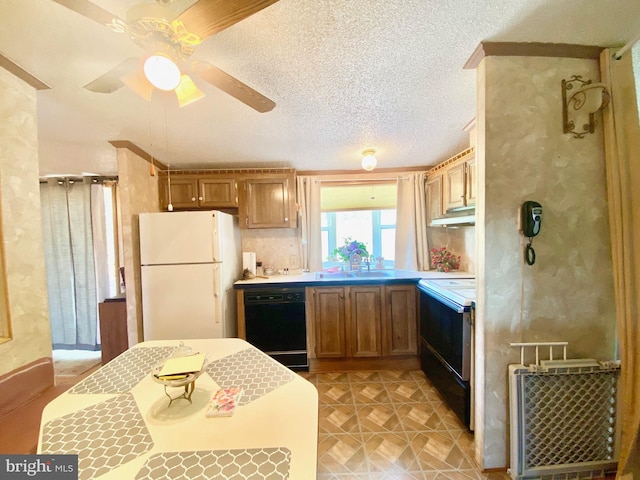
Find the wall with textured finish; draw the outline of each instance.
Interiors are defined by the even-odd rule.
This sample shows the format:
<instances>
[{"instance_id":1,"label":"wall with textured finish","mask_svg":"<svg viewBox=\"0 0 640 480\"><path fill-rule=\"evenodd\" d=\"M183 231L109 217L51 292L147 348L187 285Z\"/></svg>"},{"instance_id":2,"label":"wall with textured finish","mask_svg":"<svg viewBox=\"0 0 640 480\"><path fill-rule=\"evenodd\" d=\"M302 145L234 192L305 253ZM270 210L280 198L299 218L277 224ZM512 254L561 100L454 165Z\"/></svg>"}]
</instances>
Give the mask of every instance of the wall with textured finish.
<instances>
[{"instance_id":1,"label":"wall with textured finish","mask_svg":"<svg viewBox=\"0 0 640 480\"><path fill-rule=\"evenodd\" d=\"M2 237L5 257L7 300L13 337L11 341L0 344L0 375L43 357L51 357L52 350L48 308L44 254L40 216L40 209L36 90L3 69L0 69L0 205L2 209L1 221Z\"/></svg>"},{"instance_id":2,"label":"wall with textured finish","mask_svg":"<svg viewBox=\"0 0 640 480\"><path fill-rule=\"evenodd\" d=\"M118 191L120 196L123 250L123 264L125 269L126 285L127 321L128 329L129 347L143 341L142 304L138 214L144 212L159 212L158 176L150 176L150 164L144 159L127 149L119 148L117 152L119 185Z\"/></svg>"},{"instance_id":3,"label":"wall with textured finish","mask_svg":"<svg viewBox=\"0 0 640 480\"><path fill-rule=\"evenodd\" d=\"M478 289L476 378L477 398L476 454L483 468L497 468L507 466L509 441L507 365L519 361L518 350L510 347L509 342L569 341L569 358L613 359L615 340L615 312L605 174L605 162L602 126L597 126L596 133L579 140L561 132L561 80L576 75L599 82L599 66L596 60L531 57L487 57L478 68L478 181L479 185L477 267ZM532 241L538 258L534 266L527 266L523 260L525 240L518 230L519 207L526 200L537 200L544 208L541 233Z\"/></svg>"}]
</instances>

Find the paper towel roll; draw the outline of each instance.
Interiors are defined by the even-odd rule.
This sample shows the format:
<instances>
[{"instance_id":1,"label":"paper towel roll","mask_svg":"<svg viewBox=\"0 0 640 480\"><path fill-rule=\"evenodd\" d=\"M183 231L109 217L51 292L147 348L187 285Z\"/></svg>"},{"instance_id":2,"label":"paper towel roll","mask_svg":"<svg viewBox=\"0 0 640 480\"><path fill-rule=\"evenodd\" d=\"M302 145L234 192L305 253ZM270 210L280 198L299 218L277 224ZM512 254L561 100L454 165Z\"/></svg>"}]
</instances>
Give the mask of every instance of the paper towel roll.
<instances>
[{"instance_id":1,"label":"paper towel roll","mask_svg":"<svg viewBox=\"0 0 640 480\"><path fill-rule=\"evenodd\" d=\"M251 273L256 274L256 252L242 252L243 266L243 270L248 269Z\"/></svg>"}]
</instances>

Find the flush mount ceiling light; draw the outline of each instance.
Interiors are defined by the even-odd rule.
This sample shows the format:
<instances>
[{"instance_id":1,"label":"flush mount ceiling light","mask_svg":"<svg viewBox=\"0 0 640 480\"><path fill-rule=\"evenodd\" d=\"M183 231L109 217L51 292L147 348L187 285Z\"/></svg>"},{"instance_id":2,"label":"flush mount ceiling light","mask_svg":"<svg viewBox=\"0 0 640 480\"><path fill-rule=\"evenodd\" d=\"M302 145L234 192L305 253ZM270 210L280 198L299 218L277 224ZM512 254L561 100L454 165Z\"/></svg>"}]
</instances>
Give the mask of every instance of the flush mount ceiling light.
<instances>
[{"instance_id":1,"label":"flush mount ceiling light","mask_svg":"<svg viewBox=\"0 0 640 480\"><path fill-rule=\"evenodd\" d=\"M181 73L179 68L173 60L163 53L155 53L147 58L144 63L144 72L146 77L152 85L159 89L166 91L172 91L180 84L181 78Z\"/></svg>"},{"instance_id":2,"label":"flush mount ceiling light","mask_svg":"<svg viewBox=\"0 0 640 480\"><path fill-rule=\"evenodd\" d=\"M588 133L594 133L596 123L595 118L595 113L599 110L607 106L609 102L609 93L603 83L598 83L594 84L591 80L584 80L578 75L574 75L568 80L562 80L563 122L563 133L570 133L576 138L583 138ZM582 127L582 131L576 131L575 118L581 114L588 117L588 123L584 123ZM572 115L574 119L570 118Z\"/></svg>"},{"instance_id":3,"label":"flush mount ceiling light","mask_svg":"<svg viewBox=\"0 0 640 480\"><path fill-rule=\"evenodd\" d=\"M377 163L377 159L374 155L376 151L373 149L367 149L362 151L363 157L361 163L363 169L368 171L372 171L376 167Z\"/></svg>"}]
</instances>

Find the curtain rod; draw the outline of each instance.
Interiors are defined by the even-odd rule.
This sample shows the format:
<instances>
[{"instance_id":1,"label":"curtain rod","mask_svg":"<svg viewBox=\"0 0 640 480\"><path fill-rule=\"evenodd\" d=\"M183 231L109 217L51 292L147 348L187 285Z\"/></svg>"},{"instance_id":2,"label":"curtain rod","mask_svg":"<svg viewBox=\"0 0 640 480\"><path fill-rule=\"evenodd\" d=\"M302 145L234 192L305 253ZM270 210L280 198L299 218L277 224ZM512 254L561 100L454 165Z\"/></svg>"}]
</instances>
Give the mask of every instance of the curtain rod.
<instances>
[{"instance_id":1,"label":"curtain rod","mask_svg":"<svg viewBox=\"0 0 640 480\"><path fill-rule=\"evenodd\" d=\"M637 36L625 45L619 50L613 54L614 59L619 60L621 59L623 54L628 50L633 47L633 45L639 41L640 39L640 34L637 35Z\"/></svg>"},{"instance_id":2,"label":"curtain rod","mask_svg":"<svg viewBox=\"0 0 640 480\"><path fill-rule=\"evenodd\" d=\"M339 179L315 180L316 183L340 183L344 184L359 183L364 183L371 184L387 182L394 182L398 180L409 180L409 177L397 177L393 178L386 178L364 179Z\"/></svg>"},{"instance_id":3,"label":"curtain rod","mask_svg":"<svg viewBox=\"0 0 640 480\"><path fill-rule=\"evenodd\" d=\"M107 182L118 182L118 176L99 176L89 175L85 176L79 175L53 175L51 176L43 176L39 177L39 183L47 183L52 180L60 182L63 181L80 182L87 183L91 184L91 183L95 184Z\"/></svg>"}]
</instances>

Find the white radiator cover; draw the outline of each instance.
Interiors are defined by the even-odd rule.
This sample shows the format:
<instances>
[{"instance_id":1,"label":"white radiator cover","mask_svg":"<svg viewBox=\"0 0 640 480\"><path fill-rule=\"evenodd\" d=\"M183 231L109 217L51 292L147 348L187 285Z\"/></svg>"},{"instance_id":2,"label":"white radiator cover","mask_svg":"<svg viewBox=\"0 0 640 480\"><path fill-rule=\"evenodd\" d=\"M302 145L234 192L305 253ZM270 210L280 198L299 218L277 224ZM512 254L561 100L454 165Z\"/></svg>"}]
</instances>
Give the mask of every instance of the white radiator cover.
<instances>
[{"instance_id":1,"label":"white radiator cover","mask_svg":"<svg viewBox=\"0 0 640 480\"><path fill-rule=\"evenodd\" d=\"M514 480L540 478L544 480L600 478L617 469L618 439L616 428L617 400L619 365L612 363L600 364L591 359L542 361L539 365L525 366L521 364L509 365L510 427L511 462L509 473Z\"/></svg>"}]
</instances>

